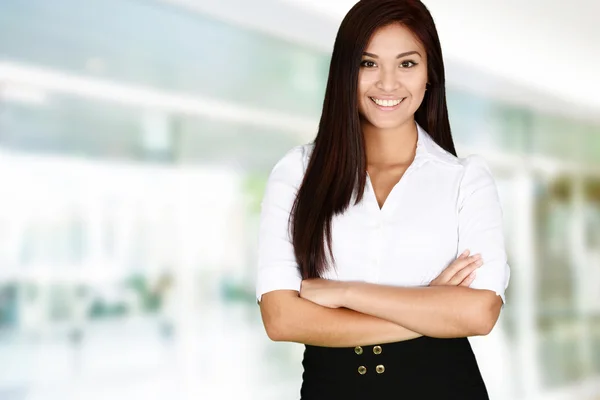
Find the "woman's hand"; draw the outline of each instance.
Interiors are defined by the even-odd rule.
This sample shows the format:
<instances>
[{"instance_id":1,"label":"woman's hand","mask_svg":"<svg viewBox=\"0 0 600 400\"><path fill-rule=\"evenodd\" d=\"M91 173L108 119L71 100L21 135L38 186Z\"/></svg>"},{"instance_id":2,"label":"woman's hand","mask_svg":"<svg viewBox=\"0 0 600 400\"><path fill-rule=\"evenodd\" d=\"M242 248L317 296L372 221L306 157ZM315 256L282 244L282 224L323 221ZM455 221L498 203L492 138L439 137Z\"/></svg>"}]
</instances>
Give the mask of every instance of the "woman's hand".
<instances>
[{"instance_id":1,"label":"woman's hand","mask_svg":"<svg viewBox=\"0 0 600 400\"><path fill-rule=\"evenodd\" d=\"M469 256L469 250L466 250L453 262L436 278L428 286L462 286L469 287L475 278L476 274L476 269L480 267L483 263L479 254L471 256Z\"/></svg>"},{"instance_id":2,"label":"woman's hand","mask_svg":"<svg viewBox=\"0 0 600 400\"><path fill-rule=\"evenodd\" d=\"M300 297L325 307L332 308L338 308L343 307L344 297L346 292L347 284L344 282L319 278L303 280L301 284Z\"/></svg>"}]
</instances>

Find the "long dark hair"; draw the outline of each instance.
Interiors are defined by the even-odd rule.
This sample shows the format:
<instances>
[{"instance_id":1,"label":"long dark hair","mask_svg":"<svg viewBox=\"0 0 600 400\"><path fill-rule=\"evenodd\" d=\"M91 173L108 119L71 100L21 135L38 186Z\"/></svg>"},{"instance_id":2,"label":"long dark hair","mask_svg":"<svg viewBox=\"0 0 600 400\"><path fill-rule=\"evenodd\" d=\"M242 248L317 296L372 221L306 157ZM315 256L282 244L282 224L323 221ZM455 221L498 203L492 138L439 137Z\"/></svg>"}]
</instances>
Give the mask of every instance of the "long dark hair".
<instances>
[{"instance_id":1,"label":"long dark hair","mask_svg":"<svg viewBox=\"0 0 600 400\"><path fill-rule=\"evenodd\" d=\"M344 212L349 206L356 190L356 204L362 200L366 179L366 155L358 108L357 92L360 61L371 37L377 29L393 23L399 23L411 30L427 51L429 86L422 103L415 114L415 121L428 132L436 143L449 152L456 155L449 123L445 91L445 75L441 48L436 28L432 17L425 5L418 0L360 0L346 15L339 28L334 45L322 113L310 160L290 214L291 233L295 254L303 279L321 277L329 264L325 249L325 241L329 251L330 260L334 262L332 247L331 224L333 216Z\"/></svg>"}]
</instances>

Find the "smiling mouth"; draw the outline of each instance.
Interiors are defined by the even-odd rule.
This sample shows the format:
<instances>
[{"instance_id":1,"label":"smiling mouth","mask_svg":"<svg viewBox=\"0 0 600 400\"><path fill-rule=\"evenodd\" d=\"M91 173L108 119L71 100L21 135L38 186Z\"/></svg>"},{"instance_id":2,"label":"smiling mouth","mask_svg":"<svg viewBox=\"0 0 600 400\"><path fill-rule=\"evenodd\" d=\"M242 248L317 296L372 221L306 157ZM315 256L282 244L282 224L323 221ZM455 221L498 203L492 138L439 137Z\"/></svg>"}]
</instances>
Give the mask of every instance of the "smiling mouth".
<instances>
[{"instance_id":1,"label":"smiling mouth","mask_svg":"<svg viewBox=\"0 0 600 400\"><path fill-rule=\"evenodd\" d=\"M396 107L400 104L405 100L405 98L392 100L387 99L383 100L384 99L378 99L373 97L369 97L373 103L374 103L381 108L386 109L392 109Z\"/></svg>"}]
</instances>

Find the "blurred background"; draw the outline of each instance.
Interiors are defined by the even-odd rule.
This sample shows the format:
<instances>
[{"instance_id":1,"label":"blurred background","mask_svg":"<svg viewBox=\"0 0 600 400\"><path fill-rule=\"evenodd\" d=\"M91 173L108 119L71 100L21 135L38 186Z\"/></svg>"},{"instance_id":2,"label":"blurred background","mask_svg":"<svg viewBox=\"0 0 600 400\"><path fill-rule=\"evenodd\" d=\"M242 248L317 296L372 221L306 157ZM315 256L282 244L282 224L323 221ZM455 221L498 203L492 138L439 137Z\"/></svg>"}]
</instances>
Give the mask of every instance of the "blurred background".
<instances>
[{"instance_id":1,"label":"blurred background","mask_svg":"<svg viewBox=\"0 0 600 400\"><path fill-rule=\"evenodd\" d=\"M291 147L313 140L320 112L334 35L352 0L0 0L0 400L161 399L294 399L300 396L302 345L270 342L264 331L254 296L257 230L261 198L270 169ZM502 198L512 277L502 317L490 336L471 339L492 399L600 399L600 77L599 3L595 1L425 0L437 23L446 60L450 114L458 155L482 154L492 166Z\"/></svg>"}]
</instances>

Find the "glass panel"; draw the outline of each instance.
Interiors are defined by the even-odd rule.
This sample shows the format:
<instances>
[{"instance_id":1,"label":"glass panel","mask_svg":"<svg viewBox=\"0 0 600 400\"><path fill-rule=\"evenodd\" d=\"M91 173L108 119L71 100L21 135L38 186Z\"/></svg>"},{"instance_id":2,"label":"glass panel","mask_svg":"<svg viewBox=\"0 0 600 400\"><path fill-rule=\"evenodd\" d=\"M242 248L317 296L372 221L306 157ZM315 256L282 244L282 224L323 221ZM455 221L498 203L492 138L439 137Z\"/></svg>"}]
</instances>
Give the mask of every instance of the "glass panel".
<instances>
[{"instance_id":1,"label":"glass panel","mask_svg":"<svg viewBox=\"0 0 600 400\"><path fill-rule=\"evenodd\" d=\"M539 301L538 306L543 315L561 314L573 310L573 298L572 263L569 250L569 222L572 217L572 210L570 204L572 194L571 181L568 176L561 176L546 182L538 181L536 212L537 264L538 290Z\"/></svg>"},{"instance_id":2,"label":"glass panel","mask_svg":"<svg viewBox=\"0 0 600 400\"><path fill-rule=\"evenodd\" d=\"M448 94L448 106L454 138L457 142L467 144L478 149L502 150L514 153L523 151L526 146L526 134L529 116L529 111L510 106L471 94L454 90L450 90Z\"/></svg>"},{"instance_id":3,"label":"glass panel","mask_svg":"<svg viewBox=\"0 0 600 400\"><path fill-rule=\"evenodd\" d=\"M598 166L600 165L600 126L596 126L589 124L584 124L581 128L581 142L580 147L581 160L588 163Z\"/></svg>"},{"instance_id":4,"label":"glass panel","mask_svg":"<svg viewBox=\"0 0 600 400\"><path fill-rule=\"evenodd\" d=\"M551 318L540 318L538 326L540 332L538 353L540 357L539 364L542 371L542 384L547 388L555 388L569 385L580 380L589 374L585 371L583 360L584 356L580 350L580 345L584 339L583 328L583 323L574 317L563 316L561 317L554 316Z\"/></svg>"},{"instance_id":5,"label":"glass panel","mask_svg":"<svg viewBox=\"0 0 600 400\"><path fill-rule=\"evenodd\" d=\"M246 171L255 169L268 173L279 159L293 147L302 143L299 136L288 133L265 128L249 126L202 118L186 117L179 117L176 123L176 135L179 139L177 147L179 152L178 157L183 163L195 163L229 165Z\"/></svg>"},{"instance_id":6,"label":"glass panel","mask_svg":"<svg viewBox=\"0 0 600 400\"><path fill-rule=\"evenodd\" d=\"M68 154L72 156L115 158L143 158L141 113L115 104L98 102L54 94L41 105L5 102L0 115L0 144L5 147L30 152L52 154Z\"/></svg>"},{"instance_id":7,"label":"glass panel","mask_svg":"<svg viewBox=\"0 0 600 400\"><path fill-rule=\"evenodd\" d=\"M173 162L177 159L186 163L199 162L269 170L279 158L294 146L300 144L300 136L271 129L199 117L177 116L169 117L158 112L148 112L115 104L65 96L53 95L41 106L6 102L0 115L0 145L6 148L29 152L110 159L122 159L158 162Z\"/></svg>"},{"instance_id":8,"label":"glass panel","mask_svg":"<svg viewBox=\"0 0 600 400\"><path fill-rule=\"evenodd\" d=\"M570 160L579 160L580 134L579 136L580 125L564 117L539 114L534 117L532 126L531 149L533 153L549 157L555 157L559 159Z\"/></svg>"},{"instance_id":9,"label":"glass panel","mask_svg":"<svg viewBox=\"0 0 600 400\"><path fill-rule=\"evenodd\" d=\"M590 331L592 343L591 347L592 349L592 356L593 370L597 375L600 374L600 315L594 315L590 320Z\"/></svg>"},{"instance_id":10,"label":"glass panel","mask_svg":"<svg viewBox=\"0 0 600 400\"><path fill-rule=\"evenodd\" d=\"M291 113L316 116L320 113L330 56L279 39L217 21L164 4L159 7L147 2L108 0L83 2L75 0L48 1L42 0L31 0L26 2L0 2L0 58L42 65L48 68L186 93L194 93L245 104L254 107L266 107Z\"/></svg>"},{"instance_id":11,"label":"glass panel","mask_svg":"<svg viewBox=\"0 0 600 400\"><path fill-rule=\"evenodd\" d=\"M470 94L461 91L453 90L449 90L447 96L449 115L454 138L456 142L468 144L472 146L479 146L489 141L489 136L486 130L481 130L481 120L487 107L487 102Z\"/></svg>"}]
</instances>

